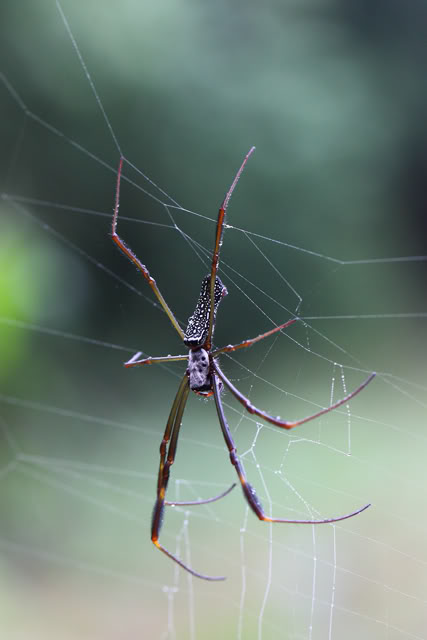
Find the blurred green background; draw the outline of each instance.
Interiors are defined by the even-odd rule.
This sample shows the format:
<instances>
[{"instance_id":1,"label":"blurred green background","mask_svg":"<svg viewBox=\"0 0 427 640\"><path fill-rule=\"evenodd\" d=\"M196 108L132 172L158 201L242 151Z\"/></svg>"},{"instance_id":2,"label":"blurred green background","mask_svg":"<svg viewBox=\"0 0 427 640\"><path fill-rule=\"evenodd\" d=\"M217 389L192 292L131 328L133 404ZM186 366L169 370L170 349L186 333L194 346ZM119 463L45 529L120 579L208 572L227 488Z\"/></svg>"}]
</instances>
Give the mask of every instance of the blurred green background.
<instances>
[{"instance_id":1,"label":"blurred green background","mask_svg":"<svg viewBox=\"0 0 427 640\"><path fill-rule=\"evenodd\" d=\"M312 0L271 2L62 2L63 9L110 123L108 127L54 1L5 1L1 8L1 82L0 390L0 609L5 638L385 638L425 638L426 602L426 346L427 6L425 2ZM224 397L230 425L250 478L268 510L282 517L323 517L348 512L369 501L374 507L359 517L333 527L267 526L248 513L239 489L210 507L168 510L162 541L200 571L229 576L226 583L212 584L190 579L150 545L149 532L161 435L184 364L128 371L120 365L138 349L151 356L182 352L182 347L142 278L114 247L109 234L120 147L128 162L122 187L120 233L151 270L168 302L183 324L192 312L206 267L193 249L198 242L209 252L218 207L246 151L257 146L231 202L222 255L223 275L230 294L221 306L216 332L217 344L238 342L283 322L296 312L307 321L293 326L283 335L223 361L227 373L254 403L288 419L308 414L355 387L373 370L380 372L375 381L346 408L288 434L246 418L228 393ZM211 402L190 397L169 493L173 499L209 497L235 481Z\"/></svg>"}]
</instances>

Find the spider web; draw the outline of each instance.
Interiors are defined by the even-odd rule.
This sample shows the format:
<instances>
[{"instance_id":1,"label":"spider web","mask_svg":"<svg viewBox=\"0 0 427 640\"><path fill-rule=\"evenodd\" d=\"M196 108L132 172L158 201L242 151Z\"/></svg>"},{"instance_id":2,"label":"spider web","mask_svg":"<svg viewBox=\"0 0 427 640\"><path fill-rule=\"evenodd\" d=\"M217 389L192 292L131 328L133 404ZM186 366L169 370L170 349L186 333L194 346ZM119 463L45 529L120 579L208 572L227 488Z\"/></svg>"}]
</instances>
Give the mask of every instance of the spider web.
<instances>
[{"instance_id":1,"label":"spider web","mask_svg":"<svg viewBox=\"0 0 427 640\"><path fill-rule=\"evenodd\" d=\"M419 53L422 21L415 9L393 9L388 17L396 30L359 41L363 18L357 11L344 17L327 1L318 14L286 5L242 13L226 3L208 9L137 3L74 5L40 1L8 4L1 83L2 135L1 335L2 350L0 498L3 616L7 637L103 638L107 637L194 638L356 638L413 639L425 637L426 597L425 437L426 393L425 217L422 172L425 167L425 85ZM197 571L228 575L225 583L211 584L194 579L156 551L148 538L161 437L184 363L127 371L120 364L138 350L150 356L184 352L174 331L143 279L114 248L109 236L117 166L121 152L126 158L118 231L149 268L182 325L191 313L209 264L217 207L250 145L257 146L230 204L221 257L221 277L230 292L219 310L214 342L219 346L255 336L297 314L302 319L284 333L221 359L225 372L255 405L288 419L302 417L344 396L376 369L377 379L347 406L287 433L247 415L227 391L222 398L241 459L267 513L278 517L315 518L340 515L372 501L372 507L358 517L335 525L303 526L261 524L249 510L238 488L220 502L197 507L168 507L162 533L163 543ZM193 500L221 493L236 479L223 443L212 401L189 398L168 495L169 500ZM408 77L405 89L396 97L395 84ZM383 75L393 53L393 78ZM408 46L394 51L389 38Z\"/></svg>"}]
</instances>

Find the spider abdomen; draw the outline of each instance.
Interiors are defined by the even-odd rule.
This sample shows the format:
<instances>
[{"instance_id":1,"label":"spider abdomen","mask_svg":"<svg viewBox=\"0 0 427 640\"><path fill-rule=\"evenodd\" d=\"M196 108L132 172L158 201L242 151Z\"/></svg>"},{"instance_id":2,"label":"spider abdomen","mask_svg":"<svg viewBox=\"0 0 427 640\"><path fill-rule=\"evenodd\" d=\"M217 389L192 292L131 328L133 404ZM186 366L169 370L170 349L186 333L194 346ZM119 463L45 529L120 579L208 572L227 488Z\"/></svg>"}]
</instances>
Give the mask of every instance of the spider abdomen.
<instances>
[{"instance_id":1,"label":"spider abdomen","mask_svg":"<svg viewBox=\"0 0 427 640\"><path fill-rule=\"evenodd\" d=\"M210 286L211 276L209 275L203 279L199 298L194 312L190 318L184 335L184 345L194 348L203 345L207 337L209 329L209 322L211 301L210 298ZM224 296L227 295L227 290L220 278L216 276L214 291L214 322L219 303Z\"/></svg>"},{"instance_id":2,"label":"spider abdomen","mask_svg":"<svg viewBox=\"0 0 427 640\"><path fill-rule=\"evenodd\" d=\"M211 378L209 358L208 352L203 347L189 351L188 366L187 373L188 373L190 389L198 393L211 392Z\"/></svg>"}]
</instances>

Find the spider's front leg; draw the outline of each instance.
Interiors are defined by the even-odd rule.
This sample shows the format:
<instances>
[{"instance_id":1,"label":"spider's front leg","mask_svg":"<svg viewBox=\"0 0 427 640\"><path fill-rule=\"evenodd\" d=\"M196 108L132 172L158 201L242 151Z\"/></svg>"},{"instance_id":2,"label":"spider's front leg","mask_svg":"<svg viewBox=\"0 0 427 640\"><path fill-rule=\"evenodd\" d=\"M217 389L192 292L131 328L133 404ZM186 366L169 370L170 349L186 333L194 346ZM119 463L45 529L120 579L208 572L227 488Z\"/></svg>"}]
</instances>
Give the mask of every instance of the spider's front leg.
<instances>
[{"instance_id":1,"label":"spider's front leg","mask_svg":"<svg viewBox=\"0 0 427 640\"><path fill-rule=\"evenodd\" d=\"M250 414L257 415L267 422L284 429L292 429L298 426L315 419L334 410L347 403L354 397L360 393L375 377L376 373L372 372L365 381L364 381L355 389L342 398L331 405L320 410L313 414L297 420L289 421L284 421L279 417L275 417L260 409L254 406L233 384L224 374L215 360L213 360L213 368L215 373L218 377L227 387L231 391L234 396L244 407Z\"/></svg>"},{"instance_id":2,"label":"spider's front leg","mask_svg":"<svg viewBox=\"0 0 427 640\"><path fill-rule=\"evenodd\" d=\"M370 503L351 513L333 518L318 520L298 520L273 518L266 515L259 499L253 487L248 481L242 464L237 454L237 452L225 415L221 399L220 381L215 372L212 375L212 382L216 406L219 419L224 438L230 455L230 461L235 468L242 487L243 493L250 507L260 520L269 522L301 524L322 524L331 523L347 519L356 515L368 508Z\"/></svg>"},{"instance_id":3,"label":"spider's front leg","mask_svg":"<svg viewBox=\"0 0 427 640\"><path fill-rule=\"evenodd\" d=\"M196 577L211 581L225 580L225 576L208 576L195 571L185 564L176 556L167 549L160 543L159 538L161 527L163 523L164 507L168 504L166 501L166 493L169 480L170 469L175 460L179 433L182 421L184 411L190 390L188 377L186 372L182 380L171 409L162 441L160 447L160 461L157 488L157 496L153 512L151 530L151 539L154 545L167 556L174 561L189 573ZM227 491L214 499L218 499L229 492L231 489ZM212 501L211 499L200 503Z\"/></svg>"}]
</instances>

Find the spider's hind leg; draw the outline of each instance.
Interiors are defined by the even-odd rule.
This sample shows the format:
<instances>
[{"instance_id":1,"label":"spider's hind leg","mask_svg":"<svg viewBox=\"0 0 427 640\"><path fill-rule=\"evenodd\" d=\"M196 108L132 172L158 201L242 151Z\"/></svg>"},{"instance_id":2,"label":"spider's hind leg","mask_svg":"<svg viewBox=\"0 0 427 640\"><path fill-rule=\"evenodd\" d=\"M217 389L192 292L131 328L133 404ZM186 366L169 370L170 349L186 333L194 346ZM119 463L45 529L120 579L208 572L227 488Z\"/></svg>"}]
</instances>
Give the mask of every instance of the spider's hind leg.
<instances>
[{"instance_id":1,"label":"spider's hind leg","mask_svg":"<svg viewBox=\"0 0 427 640\"><path fill-rule=\"evenodd\" d=\"M113 241L127 258L131 261L142 274L148 283L156 297L181 339L184 339L184 334L178 322L159 289L155 280L151 275L147 267L141 261L132 250L117 233L118 216L120 200L120 189L124 157L121 155L117 175L115 201L112 223L112 237Z\"/></svg>"}]
</instances>

